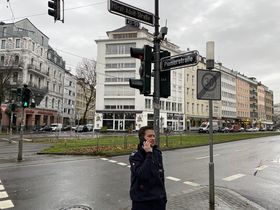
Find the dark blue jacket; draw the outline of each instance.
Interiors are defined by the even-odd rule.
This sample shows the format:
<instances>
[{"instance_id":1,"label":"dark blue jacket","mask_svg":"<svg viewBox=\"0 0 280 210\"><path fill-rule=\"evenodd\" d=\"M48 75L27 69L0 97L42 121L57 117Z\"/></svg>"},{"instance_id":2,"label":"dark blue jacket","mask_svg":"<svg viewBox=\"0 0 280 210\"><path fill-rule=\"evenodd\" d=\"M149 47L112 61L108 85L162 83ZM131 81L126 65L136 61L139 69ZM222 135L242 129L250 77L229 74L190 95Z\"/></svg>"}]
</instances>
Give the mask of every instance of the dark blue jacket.
<instances>
[{"instance_id":1,"label":"dark blue jacket","mask_svg":"<svg viewBox=\"0 0 280 210\"><path fill-rule=\"evenodd\" d=\"M131 167L131 177L130 196L132 201L145 201L161 199L166 199L166 193L164 181L164 171L162 161L162 154L160 150L155 146L153 148L153 152L146 153L144 149L139 145L137 150L130 155L129 159Z\"/></svg>"}]
</instances>

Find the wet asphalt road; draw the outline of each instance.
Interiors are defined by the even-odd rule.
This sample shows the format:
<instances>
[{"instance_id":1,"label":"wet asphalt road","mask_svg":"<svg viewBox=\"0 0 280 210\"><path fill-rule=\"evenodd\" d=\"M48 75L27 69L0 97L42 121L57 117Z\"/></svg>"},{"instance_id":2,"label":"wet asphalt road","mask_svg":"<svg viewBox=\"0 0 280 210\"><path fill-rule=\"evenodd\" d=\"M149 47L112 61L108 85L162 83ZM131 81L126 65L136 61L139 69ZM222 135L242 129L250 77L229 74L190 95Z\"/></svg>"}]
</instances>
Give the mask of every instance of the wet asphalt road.
<instances>
[{"instance_id":1,"label":"wet asphalt road","mask_svg":"<svg viewBox=\"0 0 280 210\"><path fill-rule=\"evenodd\" d=\"M8 198L0 198L0 205L2 200L11 200L15 210L57 210L75 205L84 205L96 210L110 210L123 208L130 205L128 190L130 175L127 156L121 156L104 159L98 157L76 156L42 156L34 155L34 152L45 145L33 144L25 144L24 160L19 164L13 154L14 146L0 140L0 179L8 195ZM269 137L214 145L215 185L229 188L239 193L249 199L268 209L280 209L280 203L280 136ZM169 151L163 152L165 167L167 192L169 196L187 192L208 184L209 147L203 146L194 148Z\"/></svg>"}]
</instances>

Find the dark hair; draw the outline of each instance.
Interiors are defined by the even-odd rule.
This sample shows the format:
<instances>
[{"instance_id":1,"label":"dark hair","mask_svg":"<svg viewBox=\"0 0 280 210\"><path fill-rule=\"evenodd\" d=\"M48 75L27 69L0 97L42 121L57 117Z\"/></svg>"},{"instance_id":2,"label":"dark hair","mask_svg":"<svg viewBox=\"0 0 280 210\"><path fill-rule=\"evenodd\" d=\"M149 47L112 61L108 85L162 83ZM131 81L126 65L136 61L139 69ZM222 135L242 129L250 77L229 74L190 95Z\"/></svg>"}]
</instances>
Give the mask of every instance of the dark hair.
<instances>
[{"instance_id":1,"label":"dark hair","mask_svg":"<svg viewBox=\"0 0 280 210\"><path fill-rule=\"evenodd\" d=\"M142 141L143 141L145 134L146 130L154 130L154 127L152 126L144 126L140 128L138 132L138 136L141 142Z\"/></svg>"}]
</instances>

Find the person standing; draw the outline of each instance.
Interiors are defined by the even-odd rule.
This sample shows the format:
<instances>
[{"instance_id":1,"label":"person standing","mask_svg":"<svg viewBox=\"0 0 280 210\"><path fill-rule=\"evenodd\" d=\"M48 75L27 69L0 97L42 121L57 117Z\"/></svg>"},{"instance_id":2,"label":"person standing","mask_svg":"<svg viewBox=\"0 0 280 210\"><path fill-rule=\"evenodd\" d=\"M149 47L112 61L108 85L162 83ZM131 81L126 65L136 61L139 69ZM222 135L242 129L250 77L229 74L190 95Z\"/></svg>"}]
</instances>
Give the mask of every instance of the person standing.
<instances>
[{"instance_id":1,"label":"person standing","mask_svg":"<svg viewBox=\"0 0 280 210\"><path fill-rule=\"evenodd\" d=\"M153 126L145 126L140 128L138 134L139 138L139 142L137 150L132 153L129 157L130 166L131 174L130 197L132 201L132 210L165 210L167 201L164 178L164 171L162 159L162 153L159 149L155 143L155 134Z\"/></svg>"}]
</instances>

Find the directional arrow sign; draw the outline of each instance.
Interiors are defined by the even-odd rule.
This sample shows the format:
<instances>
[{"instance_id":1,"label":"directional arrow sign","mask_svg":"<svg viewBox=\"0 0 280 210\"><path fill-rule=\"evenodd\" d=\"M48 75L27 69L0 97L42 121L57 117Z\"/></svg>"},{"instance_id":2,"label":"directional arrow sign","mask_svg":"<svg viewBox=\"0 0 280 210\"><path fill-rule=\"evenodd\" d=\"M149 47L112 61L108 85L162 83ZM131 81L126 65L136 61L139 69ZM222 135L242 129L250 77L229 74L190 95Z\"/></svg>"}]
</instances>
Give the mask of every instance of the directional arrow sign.
<instances>
[{"instance_id":1,"label":"directional arrow sign","mask_svg":"<svg viewBox=\"0 0 280 210\"><path fill-rule=\"evenodd\" d=\"M181 68L183 65L184 67L197 65L199 60L199 52L197 51L191 51L186 53L168 57L166 57L161 60L161 71L170 70L170 69Z\"/></svg>"},{"instance_id":2,"label":"directional arrow sign","mask_svg":"<svg viewBox=\"0 0 280 210\"><path fill-rule=\"evenodd\" d=\"M155 21L154 14L132 6L117 0L108 0L108 11L114 14L121 15L119 16L127 17L132 19L137 20L149 25L154 26Z\"/></svg>"}]
</instances>

